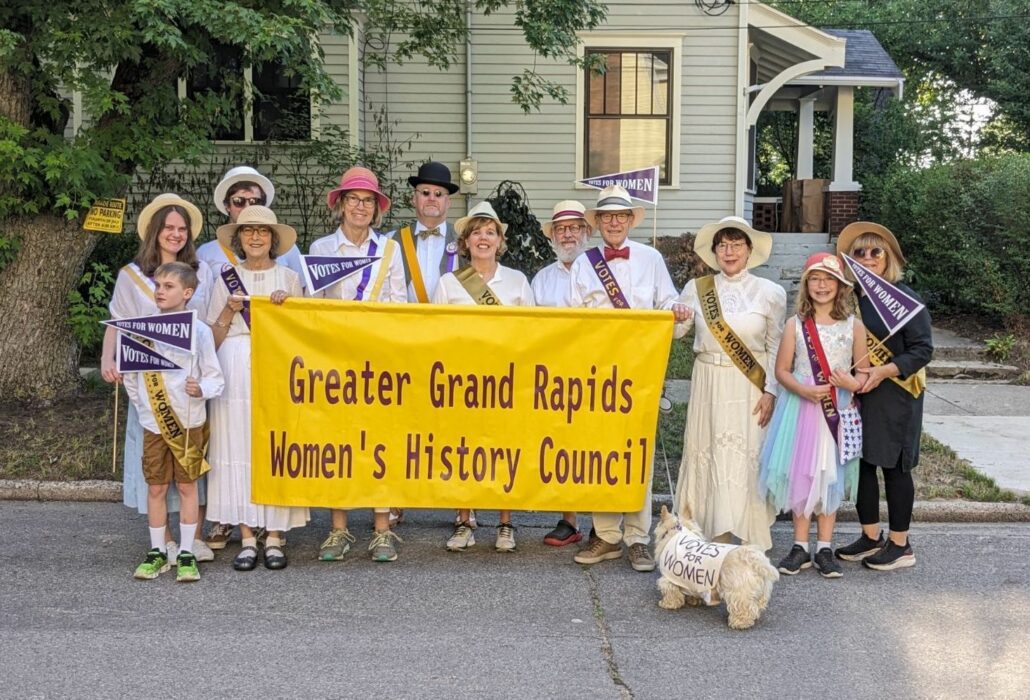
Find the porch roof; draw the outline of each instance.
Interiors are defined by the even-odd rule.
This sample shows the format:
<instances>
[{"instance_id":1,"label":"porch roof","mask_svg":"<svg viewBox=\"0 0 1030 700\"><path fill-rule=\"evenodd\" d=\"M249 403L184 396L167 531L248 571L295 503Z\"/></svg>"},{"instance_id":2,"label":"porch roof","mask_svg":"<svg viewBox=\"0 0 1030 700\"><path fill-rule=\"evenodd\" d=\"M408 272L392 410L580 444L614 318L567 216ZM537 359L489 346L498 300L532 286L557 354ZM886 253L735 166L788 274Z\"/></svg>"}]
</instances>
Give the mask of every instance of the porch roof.
<instances>
[{"instance_id":1,"label":"porch roof","mask_svg":"<svg viewBox=\"0 0 1030 700\"><path fill-rule=\"evenodd\" d=\"M862 86L891 88L897 92L900 98L904 82L904 76L871 31L867 30L839 29L824 29L825 33L846 41L845 52L845 61L843 67L831 67L793 79L787 84L792 85L839 85Z\"/></svg>"}]
</instances>

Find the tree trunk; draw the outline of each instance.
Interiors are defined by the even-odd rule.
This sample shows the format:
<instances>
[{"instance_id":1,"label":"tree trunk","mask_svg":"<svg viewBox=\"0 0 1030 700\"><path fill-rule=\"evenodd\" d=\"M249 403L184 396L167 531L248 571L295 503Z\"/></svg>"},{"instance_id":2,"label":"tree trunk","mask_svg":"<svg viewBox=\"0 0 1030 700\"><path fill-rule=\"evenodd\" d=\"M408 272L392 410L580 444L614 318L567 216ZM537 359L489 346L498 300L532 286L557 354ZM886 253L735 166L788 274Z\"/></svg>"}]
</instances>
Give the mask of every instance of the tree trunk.
<instances>
[{"instance_id":1,"label":"tree trunk","mask_svg":"<svg viewBox=\"0 0 1030 700\"><path fill-rule=\"evenodd\" d=\"M79 349L67 322L68 292L77 286L86 260L96 242L96 234L82 231L77 220L68 221L53 215L11 218L3 224L3 236L18 241L19 249L16 258L0 271L0 403L26 402L48 403L75 395L80 385L78 367Z\"/></svg>"}]
</instances>

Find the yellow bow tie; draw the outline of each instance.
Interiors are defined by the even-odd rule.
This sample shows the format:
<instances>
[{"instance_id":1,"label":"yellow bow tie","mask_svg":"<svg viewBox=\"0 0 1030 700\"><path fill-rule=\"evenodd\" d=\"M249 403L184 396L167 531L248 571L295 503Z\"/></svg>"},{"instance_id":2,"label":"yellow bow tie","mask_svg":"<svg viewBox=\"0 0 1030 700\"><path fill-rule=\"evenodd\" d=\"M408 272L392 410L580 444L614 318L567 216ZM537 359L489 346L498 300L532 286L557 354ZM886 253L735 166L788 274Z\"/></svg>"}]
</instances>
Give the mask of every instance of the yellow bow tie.
<instances>
[{"instance_id":1,"label":"yellow bow tie","mask_svg":"<svg viewBox=\"0 0 1030 700\"><path fill-rule=\"evenodd\" d=\"M441 235L439 227L435 227L431 229L426 229L418 233L419 239L425 239L433 235Z\"/></svg>"}]
</instances>

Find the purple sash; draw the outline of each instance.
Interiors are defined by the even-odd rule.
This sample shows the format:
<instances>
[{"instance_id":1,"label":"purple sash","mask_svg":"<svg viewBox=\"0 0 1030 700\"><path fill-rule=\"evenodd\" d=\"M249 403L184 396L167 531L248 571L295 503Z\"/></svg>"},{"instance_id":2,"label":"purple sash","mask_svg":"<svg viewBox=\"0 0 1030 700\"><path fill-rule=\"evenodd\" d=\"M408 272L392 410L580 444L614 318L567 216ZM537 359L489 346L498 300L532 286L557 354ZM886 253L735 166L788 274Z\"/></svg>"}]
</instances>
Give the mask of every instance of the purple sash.
<instances>
[{"instance_id":1,"label":"purple sash","mask_svg":"<svg viewBox=\"0 0 1030 700\"><path fill-rule=\"evenodd\" d=\"M802 322L802 331L812 371L813 376L817 384L829 384L829 366L818 336L818 330L813 318L809 317ZM829 393L821 397L820 402L824 417L831 434L837 443L839 439L839 417L835 396L836 388L831 386Z\"/></svg>"},{"instance_id":2,"label":"purple sash","mask_svg":"<svg viewBox=\"0 0 1030 700\"><path fill-rule=\"evenodd\" d=\"M610 268L604 258L602 251L598 247L587 249L585 254L589 261L603 288L614 308L621 309L627 309L631 308Z\"/></svg>"},{"instance_id":3,"label":"purple sash","mask_svg":"<svg viewBox=\"0 0 1030 700\"><path fill-rule=\"evenodd\" d=\"M371 270L373 266L367 266L362 273L360 282L355 291L355 301L361 301L365 290L371 278ZM377 250L376 242L374 240L370 240L368 250L366 255L369 257L375 257Z\"/></svg>"},{"instance_id":4,"label":"purple sash","mask_svg":"<svg viewBox=\"0 0 1030 700\"><path fill-rule=\"evenodd\" d=\"M249 296L236 269L232 266L227 264L222 266L220 275L231 295ZM248 298L243 303L241 314L248 328L248 330L251 326L250 313L250 303Z\"/></svg>"}]
</instances>

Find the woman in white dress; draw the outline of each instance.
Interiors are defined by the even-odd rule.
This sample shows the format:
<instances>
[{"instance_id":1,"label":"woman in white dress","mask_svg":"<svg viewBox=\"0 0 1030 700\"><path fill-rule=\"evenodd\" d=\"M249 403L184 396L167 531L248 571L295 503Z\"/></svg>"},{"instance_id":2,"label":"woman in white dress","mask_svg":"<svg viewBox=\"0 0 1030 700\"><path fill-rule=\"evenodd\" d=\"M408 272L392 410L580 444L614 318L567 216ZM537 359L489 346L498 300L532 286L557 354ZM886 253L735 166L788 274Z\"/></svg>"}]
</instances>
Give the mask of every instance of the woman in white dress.
<instances>
[{"instance_id":1,"label":"woman in white dress","mask_svg":"<svg viewBox=\"0 0 1030 700\"><path fill-rule=\"evenodd\" d=\"M214 277L208 265L196 257L195 240L203 228L203 218L199 208L175 194L167 193L158 196L141 210L137 219L137 232L141 240L136 257L119 271L109 308L112 320L153 315L159 312L154 298L155 286L152 275L160 264L174 261L186 263L198 273L198 287L186 307L197 310L200 318L204 316ZM143 432L135 407L129 402L123 458L123 504L145 515L147 511L147 485L142 471ZM121 382L121 376L117 370L117 331L108 325L104 336L101 358L101 375L106 382ZM214 556L199 538L192 549L199 561L210 561ZM179 512L179 492L173 487L168 489L167 506L169 513ZM197 481L202 521L205 499L205 478ZM166 529L170 539L172 530Z\"/></svg>"},{"instance_id":2,"label":"woman in white dress","mask_svg":"<svg viewBox=\"0 0 1030 700\"><path fill-rule=\"evenodd\" d=\"M508 227L500 219L488 202L482 202L471 209L468 215L455 223L459 253L470 259L470 264L442 276L434 294L433 303L438 304L529 306L535 305L531 286L523 273L499 264L498 260L506 250L504 236ZM475 544L474 529L470 522L471 509L460 509L453 532L446 545L448 551L464 551ZM516 547L510 510L500 510L495 545L498 552L514 552Z\"/></svg>"},{"instance_id":3,"label":"woman in white dress","mask_svg":"<svg viewBox=\"0 0 1030 700\"><path fill-rule=\"evenodd\" d=\"M688 281L679 299L693 309L692 319L677 326L676 337L682 337L693 324L695 332L691 393L675 504L678 512L692 514L708 538L729 543L732 536L767 551L771 546L770 527L776 515L759 490L759 455L778 387L775 377L775 360L785 320L786 296L784 289L774 282L752 275L749 270L764 263L771 254L771 235L755 230L739 217L728 217L700 228L693 249L718 275ZM728 351L738 357L738 365Z\"/></svg>"},{"instance_id":4,"label":"woman in white dress","mask_svg":"<svg viewBox=\"0 0 1030 700\"><path fill-rule=\"evenodd\" d=\"M298 275L290 268L276 264L275 258L295 244L296 232L292 227L278 223L275 214L266 207L254 204L241 212L236 223L220 226L217 233L220 242L234 251L241 261L237 266L226 265L219 273L222 279L214 285L207 316L211 325L225 381L223 394L209 403L210 426L209 461L212 467L209 478L208 517L212 521L240 527L242 547L232 564L237 571L254 570L257 560L256 528L269 530L264 550L264 566L269 569L284 569L288 564L283 550L283 532L309 522L308 508L254 504L251 500L251 346L249 314L243 296L268 296L273 303L281 304L290 296L301 296L302 290ZM242 282L242 289L231 295L230 282Z\"/></svg>"}]
</instances>

